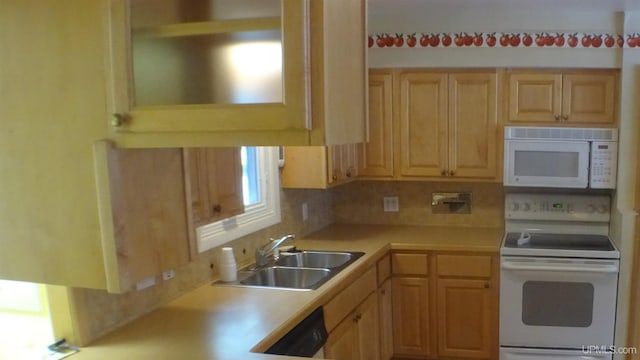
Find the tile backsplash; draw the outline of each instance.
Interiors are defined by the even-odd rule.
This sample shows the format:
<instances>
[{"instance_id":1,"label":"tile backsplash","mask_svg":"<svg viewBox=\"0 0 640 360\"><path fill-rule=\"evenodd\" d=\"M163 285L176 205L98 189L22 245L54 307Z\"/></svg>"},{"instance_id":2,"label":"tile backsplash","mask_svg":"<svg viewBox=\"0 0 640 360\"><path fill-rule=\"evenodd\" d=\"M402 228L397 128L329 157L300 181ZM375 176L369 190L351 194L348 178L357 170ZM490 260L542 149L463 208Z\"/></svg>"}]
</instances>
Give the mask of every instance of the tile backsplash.
<instances>
[{"instance_id":1,"label":"tile backsplash","mask_svg":"<svg viewBox=\"0 0 640 360\"><path fill-rule=\"evenodd\" d=\"M162 281L160 273L156 278L156 285L139 291L133 291L123 294L111 294L101 290L75 288L71 291L78 315L79 327L84 329L86 335L82 340L84 345L174 299L187 292L214 280L219 275L216 270L221 247L217 247L201 254L189 264L175 270L175 278L168 281ZM272 238L292 233L299 236L303 236L327 226L331 223L331 192L319 190L282 190L281 197L282 222L224 245L233 247L235 256L239 266L247 265L253 263L255 249ZM307 203L309 218L302 222L301 203Z\"/></svg>"},{"instance_id":2,"label":"tile backsplash","mask_svg":"<svg viewBox=\"0 0 640 360\"><path fill-rule=\"evenodd\" d=\"M333 218L336 223L439 226L498 227L503 227L504 209L504 191L501 183L471 183L392 181L361 181L348 184L333 190ZM433 192L472 192L472 199L471 214L433 214L431 205ZM399 212L384 212L383 205L383 197L399 197Z\"/></svg>"},{"instance_id":3,"label":"tile backsplash","mask_svg":"<svg viewBox=\"0 0 640 360\"><path fill-rule=\"evenodd\" d=\"M255 249L270 239L291 233L303 236L335 223L417 225L430 226L457 226L502 227L504 195L502 184L488 183L453 183L374 181L359 181L329 190L307 190L289 189L281 191L282 222L224 245L233 247L239 267L253 262ZM156 285L146 289L118 295L99 290L72 288L72 295L77 306L79 327L85 329L86 337L82 339L85 345L105 334L137 318L195 288L208 283L217 278L217 264L221 246L201 254L189 264L176 270L174 279L162 281L159 273ZM431 192L472 192L471 214L432 214L431 209ZM399 212L383 212L383 200L384 196L397 196L399 200ZM303 222L301 209L303 203L307 203L309 218Z\"/></svg>"}]
</instances>

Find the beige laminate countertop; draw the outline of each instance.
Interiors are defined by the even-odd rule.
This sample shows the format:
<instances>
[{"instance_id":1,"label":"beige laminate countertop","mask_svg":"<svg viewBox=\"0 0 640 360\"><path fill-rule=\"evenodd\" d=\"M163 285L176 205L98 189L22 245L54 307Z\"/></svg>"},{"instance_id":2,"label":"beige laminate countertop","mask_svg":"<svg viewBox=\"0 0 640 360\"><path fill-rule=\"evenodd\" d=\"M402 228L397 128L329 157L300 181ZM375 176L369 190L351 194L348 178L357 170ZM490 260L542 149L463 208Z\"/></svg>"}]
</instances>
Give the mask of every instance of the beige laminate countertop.
<instances>
[{"instance_id":1,"label":"beige laminate countertop","mask_svg":"<svg viewBox=\"0 0 640 360\"><path fill-rule=\"evenodd\" d=\"M296 240L296 246L302 249L352 251L362 251L366 254L315 291L299 291L243 287L206 285L192 291L102 338L73 355L72 359L223 359L227 360L248 359L296 359L292 357L268 355L250 351L262 351L270 346L316 308L324 304L373 265L383 255L390 250L418 250L498 252L503 233L502 229L482 228L395 226L369 225L332 225L303 239Z\"/></svg>"}]
</instances>

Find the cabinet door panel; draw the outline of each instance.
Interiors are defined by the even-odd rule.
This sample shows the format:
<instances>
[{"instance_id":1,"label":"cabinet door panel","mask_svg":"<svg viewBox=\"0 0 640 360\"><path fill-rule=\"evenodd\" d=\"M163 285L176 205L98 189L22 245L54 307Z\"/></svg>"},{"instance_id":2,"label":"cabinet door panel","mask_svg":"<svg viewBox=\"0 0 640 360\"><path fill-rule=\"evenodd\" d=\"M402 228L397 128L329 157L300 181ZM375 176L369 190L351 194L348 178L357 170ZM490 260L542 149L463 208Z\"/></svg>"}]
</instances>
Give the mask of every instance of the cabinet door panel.
<instances>
[{"instance_id":1,"label":"cabinet door panel","mask_svg":"<svg viewBox=\"0 0 640 360\"><path fill-rule=\"evenodd\" d=\"M330 333L324 348L325 352L325 357L336 360L349 360L360 359L360 341L358 331L358 324L354 314L351 314L346 318Z\"/></svg>"},{"instance_id":2,"label":"cabinet door panel","mask_svg":"<svg viewBox=\"0 0 640 360\"><path fill-rule=\"evenodd\" d=\"M237 147L231 148L207 148L207 162L209 206L211 207L211 220L215 221L239 214L244 212L242 177L241 148Z\"/></svg>"},{"instance_id":3,"label":"cabinet door panel","mask_svg":"<svg viewBox=\"0 0 640 360\"><path fill-rule=\"evenodd\" d=\"M497 175L497 88L497 74L449 74L449 175L459 177L482 177L491 178Z\"/></svg>"},{"instance_id":4,"label":"cabinet door panel","mask_svg":"<svg viewBox=\"0 0 640 360\"><path fill-rule=\"evenodd\" d=\"M190 190L187 194L191 205L192 219L193 223L201 223L210 217L209 198L207 183L207 160L205 152L194 149L184 149L184 155L188 162L185 172L189 180Z\"/></svg>"},{"instance_id":5,"label":"cabinet door panel","mask_svg":"<svg viewBox=\"0 0 640 360\"><path fill-rule=\"evenodd\" d=\"M394 353L397 355L421 355L428 356L432 354L431 335L431 330L429 327L430 317L429 280L425 278L409 278L399 277L392 280L393 303L393 329Z\"/></svg>"},{"instance_id":6,"label":"cabinet door panel","mask_svg":"<svg viewBox=\"0 0 640 360\"><path fill-rule=\"evenodd\" d=\"M614 74L568 74L563 76L563 104L562 115L566 122L573 124L599 124L608 125L615 123L615 118L616 78Z\"/></svg>"},{"instance_id":7,"label":"cabinet door panel","mask_svg":"<svg viewBox=\"0 0 640 360\"><path fill-rule=\"evenodd\" d=\"M400 76L400 108L401 176L441 176L446 169L448 144L447 139L447 78L447 74L419 73L405 73Z\"/></svg>"},{"instance_id":8,"label":"cabinet door panel","mask_svg":"<svg viewBox=\"0 0 640 360\"><path fill-rule=\"evenodd\" d=\"M369 73L369 103L368 136L367 142L365 143L360 162L362 166L361 175L367 177L393 177L393 134L392 121L393 114L392 73Z\"/></svg>"},{"instance_id":9,"label":"cabinet door panel","mask_svg":"<svg viewBox=\"0 0 640 360\"><path fill-rule=\"evenodd\" d=\"M359 359L366 360L380 360L380 324L377 293L373 292L358 308L358 318L357 322L358 326Z\"/></svg>"},{"instance_id":10,"label":"cabinet door panel","mask_svg":"<svg viewBox=\"0 0 640 360\"><path fill-rule=\"evenodd\" d=\"M562 95L562 76L559 74L543 73L541 74L527 73L510 74L509 87L509 122L555 123L560 120Z\"/></svg>"},{"instance_id":11,"label":"cabinet door panel","mask_svg":"<svg viewBox=\"0 0 640 360\"><path fill-rule=\"evenodd\" d=\"M489 280L437 279L438 340L438 355L443 357L468 358L478 358L487 359L491 357L494 339L492 326L494 322L492 318L495 310L491 305L492 293Z\"/></svg>"}]
</instances>

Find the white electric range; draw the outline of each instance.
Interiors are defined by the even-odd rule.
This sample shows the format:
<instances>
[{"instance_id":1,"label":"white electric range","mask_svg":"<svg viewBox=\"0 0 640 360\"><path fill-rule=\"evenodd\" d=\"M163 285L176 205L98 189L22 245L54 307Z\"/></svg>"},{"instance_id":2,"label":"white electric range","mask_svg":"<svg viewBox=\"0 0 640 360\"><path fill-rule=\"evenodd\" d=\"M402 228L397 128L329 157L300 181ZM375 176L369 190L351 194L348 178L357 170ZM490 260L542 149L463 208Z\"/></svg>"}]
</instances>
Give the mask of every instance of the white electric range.
<instances>
[{"instance_id":1,"label":"white electric range","mask_svg":"<svg viewBox=\"0 0 640 360\"><path fill-rule=\"evenodd\" d=\"M505 235L501 249L500 338L500 360L536 360L611 359L611 350L613 346L619 265L619 252L608 236L610 213L610 197L601 195L529 194L507 194L505 208Z\"/></svg>"}]
</instances>

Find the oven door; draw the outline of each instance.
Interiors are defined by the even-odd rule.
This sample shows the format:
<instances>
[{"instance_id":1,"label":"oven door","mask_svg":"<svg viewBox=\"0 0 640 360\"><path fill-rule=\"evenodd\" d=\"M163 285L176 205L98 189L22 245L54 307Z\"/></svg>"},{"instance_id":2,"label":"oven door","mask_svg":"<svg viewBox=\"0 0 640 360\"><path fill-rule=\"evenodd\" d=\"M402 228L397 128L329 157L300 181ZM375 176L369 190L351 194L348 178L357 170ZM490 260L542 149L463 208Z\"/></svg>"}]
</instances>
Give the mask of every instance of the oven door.
<instances>
[{"instance_id":1,"label":"oven door","mask_svg":"<svg viewBox=\"0 0 640 360\"><path fill-rule=\"evenodd\" d=\"M585 141L550 141L528 140L506 140L504 149L505 153L504 164L504 185L511 186L550 187L573 188L587 188L589 181L589 143Z\"/></svg>"},{"instance_id":2,"label":"oven door","mask_svg":"<svg viewBox=\"0 0 640 360\"><path fill-rule=\"evenodd\" d=\"M505 346L545 347L571 349L582 349L587 346L611 346L613 343L619 264L618 260L577 259L520 257L501 257L500 334L500 345Z\"/></svg>"}]
</instances>

